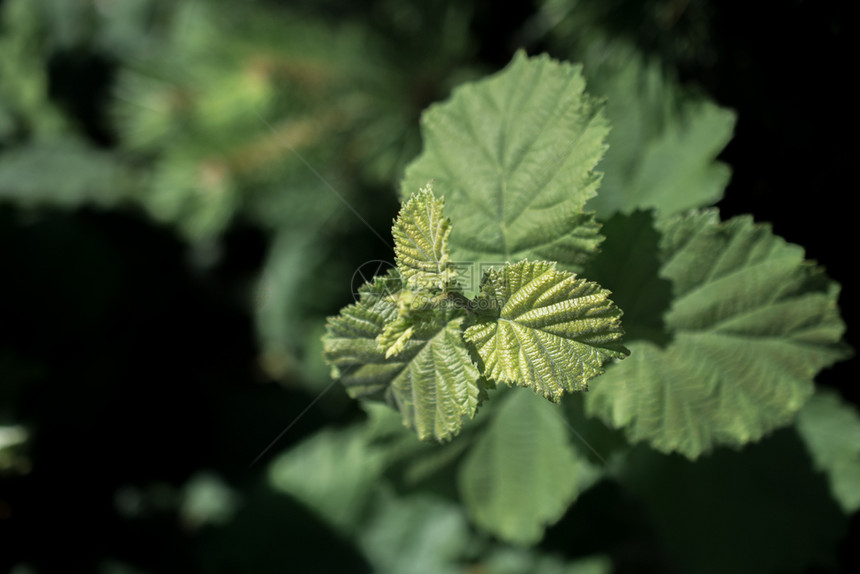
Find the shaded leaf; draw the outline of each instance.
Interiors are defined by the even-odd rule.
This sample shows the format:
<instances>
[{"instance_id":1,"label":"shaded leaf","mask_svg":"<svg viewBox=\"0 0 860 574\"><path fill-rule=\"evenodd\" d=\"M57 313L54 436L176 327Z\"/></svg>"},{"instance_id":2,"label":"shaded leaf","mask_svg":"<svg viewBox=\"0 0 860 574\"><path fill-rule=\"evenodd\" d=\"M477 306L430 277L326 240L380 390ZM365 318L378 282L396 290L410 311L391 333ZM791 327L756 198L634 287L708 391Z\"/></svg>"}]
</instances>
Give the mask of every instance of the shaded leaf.
<instances>
[{"instance_id":1,"label":"shaded leaf","mask_svg":"<svg viewBox=\"0 0 860 574\"><path fill-rule=\"evenodd\" d=\"M589 51L584 59L591 93L607 98L606 113L612 128L607 138L608 150L598 167L604 174L599 194L586 205L588 209L595 210L601 219L607 219L617 212L628 214L637 209L655 208L663 215L678 213L688 209L712 205L721 199L731 173L730 167L715 160L734 134L735 114L703 97L684 91L656 60L647 59L622 42L614 42L604 50Z\"/></svg>"},{"instance_id":2,"label":"shaded leaf","mask_svg":"<svg viewBox=\"0 0 860 574\"><path fill-rule=\"evenodd\" d=\"M843 401L837 393L829 391L818 391L799 413L796 422L797 431L806 444L816 468L827 473L832 493L834 497L846 513L852 513L860 509L860 415L852 405Z\"/></svg>"},{"instance_id":3,"label":"shaded leaf","mask_svg":"<svg viewBox=\"0 0 860 574\"><path fill-rule=\"evenodd\" d=\"M510 391L487 429L481 435L460 466L458 483L462 499L473 521L479 526L504 540L520 544L533 544L541 539L545 527L562 516L581 488L579 481L586 467L568 441L568 431L558 407L530 393L515 390Z\"/></svg>"},{"instance_id":4,"label":"shaded leaf","mask_svg":"<svg viewBox=\"0 0 860 574\"><path fill-rule=\"evenodd\" d=\"M632 356L602 376L586 398L587 409L615 427L623 426L631 442L646 440L655 448L665 452L678 451L693 459L718 444L740 445L760 438L769 431L789 423L813 391L812 381L818 371L845 356L845 349L839 342L844 328L836 304L839 286L829 281L817 267L803 260L803 250L772 234L768 226L753 224L751 217L738 217L721 224L715 210L662 221L661 276L672 282L675 299L664 320L674 339L664 350L646 341L630 342Z\"/></svg>"},{"instance_id":5,"label":"shaded leaf","mask_svg":"<svg viewBox=\"0 0 860 574\"><path fill-rule=\"evenodd\" d=\"M460 563L470 541L470 534L467 522L458 506L441 498L425 495L398 498L383 490L375 503L373 514L361 530L358 541L365 554L373 565L377 574L463 574Z\"/></svg>"},{"instance_id":6,"label":"shaded leaf","mask_svg":"<svg viewBox=\"0 0 860 574\"><path fill-rule=\"evenodd\" d=\"M86 204L112 206L124 199L128 192L130 178L114 154L92 148L72 138L66 138L19 147L0 153L0 200L11 201L27 206L55 205L68 208Z\"/></svg>"},{"instance_id":7,"label":"shaded leaf","mask_svg":"<svg viewBox=\"0 0 860 574\"><path fill-rule=\"evenodd\" d=\"M563 561L557 557L519 548L501 548L492 552L487 559L480 565L490 574L610 574L612 570L612 564L609 558L601 556L588 557L569 562Z\"/></svg>"},{"instance_id":8,"label":"shaded leaf","mask_svg":"<svg viewBox=\"0 0 860 574\"><path fill-rule=\"evenodd\" d=\"M370 446L366 435L360 427L353 427L341 430L326 429L312 436L274 460L269 466L268 479L272 487L295 497L343 532L352 532L357 526L371 498L370 494L375 488L383 470L386 459L384 451Z\"/></svg>"},{"instance_id":9,"label":"shaded leaf","mask_svg":"<svg viewBox=\"0 0 860 574\"><path fill-rule=\"evenodd\" d=\"M585 271L587 277L612 291L612 299L624 312L625 342L643 338L659 345L667 344L671 337L665 328L663 316L672 301L671 282L659 276L660 262L658 258L660 235L654 225L652 213L638 211L628 215L617 213L605 223L603 228L606 238L599 253L589 261Z\"/></svg>"},{"instance_id":10,"label":"shaded leaf","mask_svg":"<svg viewBox=\"0 0 860 574\"><path fill-rule=\"evenodd\" d=\"M394 379L405 367L405 358L386 359L376 340L383 331L385 324L397 317L397 306L395 298L400 289L401 280L396 273L389 272L386 276L377 277L359 291L360 299L358 303L343 308L338 316L330 317L327 322L327 331L324 337L324 356L332 367L332 376L342 382L351 397L358 398L382 394Z\"/></svg>"}]
</instances>

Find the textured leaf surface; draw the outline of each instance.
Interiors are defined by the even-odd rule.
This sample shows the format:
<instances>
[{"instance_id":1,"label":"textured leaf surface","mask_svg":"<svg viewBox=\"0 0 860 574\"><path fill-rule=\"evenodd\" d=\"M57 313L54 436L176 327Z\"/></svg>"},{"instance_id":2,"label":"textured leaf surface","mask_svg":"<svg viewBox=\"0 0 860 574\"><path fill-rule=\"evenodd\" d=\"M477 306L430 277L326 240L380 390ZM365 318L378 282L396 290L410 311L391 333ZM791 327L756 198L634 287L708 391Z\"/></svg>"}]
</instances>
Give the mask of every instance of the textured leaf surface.
<instances>
[{"instance_id":1,"label":"textured leaf surface","mask_svg":"<svg viewBox=\"0 0 860 574\"><path fill-rule=\"evenodd\" d=\"M805 442L817 469L826 472L830 483L831 491L834 497L846 513L852 513L860 509L860 415L853 406L845 402L834 392L818 391L800 412L796 422L796 426L801 437Z\"/></svg>"},{"instance_id":2,"label":"textured leaf surface","mask_svg":"<svg viewBox=\"0 0 860 574\"><path fill-rule=\"evenodd\" d=\"M484 364L484 374L494 380L530 388L553 401L559 401L564 391L585 390L589 379L603 372L602 365L611 358L624 358L626 350L619 341L623 332L620 325L621 312L608 298L608 291L571 273L556 270L553 263L522 261L513 265L490 270L483 281L478 307L486 307L499 311L468 327L464 336L467 341L473 343Z\"/></svg>"},{"instance_id":3,"label":"textured leaf surface","mask_svg":"<svg viewBox=\"0 0 860 574\"><path fill-rule=\"evenodd\" d=\"M581 213L586 201L595 194L599 178L593 169L605 150L604 141L608 128L598 103L584 93L585 84L579 67L561 63L544 56L529 59L520 51L508 67L488 79L458 88L448 102L430 107L421 119L425 150L407 169L401 192L406 196L433 178L436 193L445 197L446 205L455 218L450 240L452 258L457 261L500 263L526 258L556 260L564 267L579 267L599 244L598 227L592 215Z\"/></svg>"},{"instance_id":4,"label":"textured leaf surface","mask_svg":"<svg viewBox=\"0 0 860 574\"><path fill-rule=\"evenodd\" d=\"M340 380L351 397L358 398L382 394L405 366L405 358L386 359L383 351L377 343L377 339L383 332L386 322L393 321L397 316L396 295L399 291L401 280L395 272L381 277L376 277L373 282L361 288L359 302L342 309L339 315L328 319L327 330L324 340L324 356L332 367L332 376Z\"/></svg>"},{"instance_id":5,"label":"textured leaf surface","mask_svg":"<svg viewBox=\"0 0 860 574\"><path fill-rule=\"evenodd\" d=\"M818 268L803 260L803 250L773 235L767 226L755 225L750 217L739 217L720 224L717 212L711 211L662 221L661 276L672 282L675 299L664 320L674 339L665 349L646 341L630 341L631 357L606 372L586 398L588 413L600 415L609 425L625 427L630 441L646 440L661 452L677 451L693 459L717 444L739 445L759 439L764 433L788 423L813 392L812 380L818 371L845 356L845 350L839 343L844 327L836 305L838 286L828 280Z\"/></svg>"},{"instance_id":6,"label":"textured leaf surface","mask_svg":"<svg viewBox=\"0 0 860 574\"><path fill-rule=\"evenodd\" d=\"M324 342L324 355L333 367L333 376L339 378L352 398L376 395L382 396L400 411L406 424L417 432L420 438L448 439L457 434L462 426L462 418L474 416L480 401L481 389L478 372L462 339L460 325L462 317L451 315L447 309L438 309L427 323L416 324L411 337L400 346L402 350L386 358L385 353L376 340L383 332L386 323L397 318L396 291L390 291L396 280L390 275L383 278L378 278L362 292L359 303L345 307L339 316L330 319Z\"/></svg>"},{"instance_id":7,"label":"textured leaf surface","mask_svg":"<svg viewBox=\"0 0 860 574\"><path fill-rule=\"evenodd\" d=\"M394 223L392 231L395 242L396 261L401 274L410 289L442 289L449 285L456 277L456 271L449 259L448 239L451 229L450 221L442 215L444 202L433 195L432 185L428 183L406 201Z\"/></svg>"},{"instance_id":8,"label":"textured leaf surface","mask_svg":"<svg viewBox=\"0 0 860 574\"><path fill-rule=\"evenodd\" d=\"M376 339L377 343L387 359L398 354L403 351L407 342L414 336L415 322L411 317L401 316L385 324L381 334Z\"/></svg>"},{"instance_id":9,"label":"textured leaf surface","mask_svg":"<svg viewBox=\"0 0 860 574\"><path fill-rule=\"evenodd\" d=\"M604 175L599 194L588 203L587 208L596 211L600 219L607 219L616 212L628 214L637 209L655 208L663 214L673 214L692 208L712 205L721 199L731 173L728 166L715 159L732 137L735 121L734 113L700 96L685 93L655 60L646 60L631 47L615 42L610 48L589 53L585 58L590 92L607 98L606 113L612 128L607 138L608 149L598 168Z\"/></svg>"},{"instance_id":10,"label":"textured leaf surface","mask_svg":"<svg viewBox=\"0 0 860 574\"><path fill-rule=\"evenodd\" d=\"M542 537L545 526L559 519L578 493L579 474L584 465L568 441L568 431L558 407L531 393L515 390L508 393L492 422L468 454L459 471L459 487L462 498L475 524L507 541L525 544L537 542Z\"/></svg>"}]
</instances>

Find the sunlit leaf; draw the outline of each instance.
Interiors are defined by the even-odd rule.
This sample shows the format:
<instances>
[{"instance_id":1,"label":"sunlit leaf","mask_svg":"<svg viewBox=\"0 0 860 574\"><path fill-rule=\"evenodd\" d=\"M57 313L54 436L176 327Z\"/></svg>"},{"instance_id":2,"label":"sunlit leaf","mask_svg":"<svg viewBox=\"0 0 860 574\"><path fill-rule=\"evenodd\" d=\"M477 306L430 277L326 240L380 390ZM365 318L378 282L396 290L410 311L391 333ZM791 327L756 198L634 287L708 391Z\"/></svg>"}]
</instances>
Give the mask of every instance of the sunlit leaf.
<instances>
[{"instance_id":1,"label":"sunlit leaf","mask_svg":"<svg viewBox=\"0 0 860 574\"><path fill-rule=\"evenodd\" d=\"M619 341L623 332L620 325L621 312L608 298L609 293L598 285L564 271L558 271L553 263L522 261L513 265L491 270L485 276L477 306L496 311L480 316L465 332L464 338L474 345L483 362L484 372L489 378L514 385L525 386L553 401L559 401L564 391L585 390L588 380L603 372L603 364L611 358L624 358L626 350Z\"/></svg>"},{"instance_id":2,"label":"sunlit leaf","mask_svg":"<svg viewBox=\"0 0 860 574\"><path fill-rule=\"evenodd\" d=\"M326 358L333 366L333 375L341 380L350 396L356 398L375 395L382 396L400 411L406 424L417 432L420 438L448 439L458 433L464 417L473 417L479 404L482 390L479 374L461 337L462 316L442 307L429 316L429 320L415 325L413 334L399 346L400 351L387 357L377 340L384 331L386 323L395 321L398 313L396 298L398 291L391 291L393 275L383 278L378 278L363 291L359 303L344 308L339 316L330 319L323 346Z\"/></svg>"},{"instance_id":3,"label":"sunlit leaf","mask_svg":"<svg viewBox=\"0 0 860 574\"><path fill-rule=\"evenodd\" d=\"M528 258L558 261L563 268L578 268L599 245L598 226L591 214L583 213L583 206L595 193L600 179L593 169L605 150L603 140L609 130L598 103L584 92L585 84L579 67L541 56L530 58L520 51L506 69L485 80L459 87L449 101L429 107L421 119L425 150L407 169L401 192L404 198L433 178L436 195L444 196L453 224L450 240L451 256L454 261L500 263Z\"/></svg>"},{"instance_id":4,"label":"sunlit leaf","mask_svg":"<svg viewBox=\"0 0 860 574\"><path fill-rule=\"evenodd\" d=\"M456 279L456 271L449 258L448 237L451 230L450 221L442 215L444 202L433 195L432 185L428 183L406 201L393 225L392 232L394 238L397 266L409 289L444 289Z\"/></svg>"}]
</instances>

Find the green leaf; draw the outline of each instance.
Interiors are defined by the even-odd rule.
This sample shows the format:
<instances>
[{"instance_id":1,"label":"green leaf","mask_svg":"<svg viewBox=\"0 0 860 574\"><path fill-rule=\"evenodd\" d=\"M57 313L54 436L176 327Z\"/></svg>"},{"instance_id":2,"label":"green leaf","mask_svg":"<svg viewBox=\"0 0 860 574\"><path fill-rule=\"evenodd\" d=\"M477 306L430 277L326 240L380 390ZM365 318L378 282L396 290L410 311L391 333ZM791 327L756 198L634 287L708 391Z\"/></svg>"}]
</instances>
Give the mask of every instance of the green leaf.
<instances>
[{"instance_id":1,"label":"green leaf","mask_svg":"<svg viewBox=\"0 0 860 574\"><path fill-rule=\"evenodd\" d=\"M432 190L432 183L428 183L406 201L393 225L392 232L395 242L396 263L409 289L444 289L456 279L456 269L449 259L448 237L451 230L450 220L442 216L444 201L434 197Z\"/></svg>"},{"instance_id":2,"label":"green leaf","mask_svg":"<svg viewBox=\"0 0 860 574\"><path fill-rule=\"evenodd\" d=\"M605 174L598 195L586 204L602 219L607 219L617 212L628 214L637 209L655 208L663 215L679 213L688 209L712 205L721 199L731 174L730 167L715 160L734 134L735 114L703 97L684 91L656 60L643 58L634 48L616 41L604 50L590 52L585 58L590 92L607 98L606 113L612 128L607 138L608 149L598 168Z\"/></svg>"},{"instance_id":3,"label":"green leaf","mask_svg":"<svg viewBox=\"0 0 860 574\"><path fill-rule=\"evenodd\" d=\"M286 381L296 381L310 391L319 392L331 382L328 368L322 360L321 352L312 353L310 348L321 346L320 337L324 328L323 322L315 312L314 303L331 298L330 288L322 283L326 273L336 273L342 269L322 247L318 237L294 229L282 228L272 237L265 263L257 281L254 305L254 316L260 353L260 363L270 377Z\"/></svg>"},{"instance_id":4,"label":"green leaf","mask_svg":"<svg viewBox=\"0 0 860 574\"><path fill-rule=\"evenodd\" d=\"M332 368L332 377L340 380L351 397L356 398L381 395L405 366L405 359L386 358L376 339L382 334L385 324L397 317L396 296L400 289L400 279L398 274L390 273L381 277L377 277L370 283L360 289L360 299L358 303L345 307L338 316L330 317L327 322L327 331L324 337L324 356Z\"/></svg>"},{"instance_id":5,"label":"green leaf","mask_svg":"<svg viewBox=\"0 0 860 574\"><path fill-rule=\"evenodd\" d=\"M602 373L602 365L611 358L623 358L628 352L620 343L622 332L620 324L621 311L608 299L608 291L571 273L556 270L554 263L522 261L499 269L491 269L485 276L477 303L478 308L498 309L498 313L480 317L464 334L466 341L474 344L483 363L484 375L492 379L514 385L525 386L553 401L559 401L564 391L584 390L588 380Z\"/></svg>"},{"instance_id":6,"label":"green leaf","mask_svg":"<svg viewBox=\"0 0 860 574\"><path fill-rule=\"evenodd\" d=\"M324 355L333 368L333 376L339 378L352 398L384 395L387 402L401 412L405 424L416 431L421 439L433 437L439 440L449 439L459 432L464 417L473 417L480 402L482 387L479 374L462 339L461 328L462 317L451 309L441 308L435 310L428 321L415 324L412 336L400 345L401 351L386 357L386 351L377 344L377 338L383 334L386 324L396 319L398 311L396 300L396 274L377 279L362 291L359 303L345 308L340 315L329 319L327 333L324 339Z\"/></svg>"},{"instance_id":7,"label":"green leaf","mask_svg":"<svg viewBox=\"0 0 860 574\"><path fill-rule=\"evenodd\" d=\"M520 51L506 69L487 79L459 87L448 102L431 106L421 118L425 150L407 169L401 191L404 197L433 178L435 191L445 197L447 209L455 218L450 238L451 256L454 261L500 263L526 258L556 260L564 268L577 269L599 245L598 225L591 214L583 213L583 206L596 192L600 177L592 170L605 150L603 141L609 128L598 103L584 93L585 84L579 67L557 62L546 56L530 58Z\"/></svg>"},{"instance_id":8,"label":"green leaf","mask_svg":"<svg viewBox=\"0 0 860 574\"><path fill-rule=\"evenodd\" d=\"M372 516L363 526L358 537L358 543L378 574L464 574L461 562L468 549L471 539L468 524L460 507L454 503L437 496L421 495L398 498L383 489L377 498Z\"/></svg>"},{"instance_id":9,"label":"green leaf","mask_svg":"<svg viewBox=\"0 0 860 574\"><path fill-rule=\"evenodd\" d=\"M439 440L450 439L460 431L464 417L473 417L481 401L482 391L479 371L472 362L469 352L463 342L460 324L463 319L459 317L418 328L415 334L415 340L408 342L402 354L408 361L403 370L393 381L386 394L386 399L402 413L409 426L415 429L421 439L433 437Z\"/></svg>"},{"instance_id":10,"label":"green leaf","mask_svg":"<svg viewBox=\"0 0 860 574\"><path fill-rule=\"evenodd\" d=\"M817 469L826 472L833 496L847 514L860 510L860 413L851 405L843 401L835 391L818 391L799 413L796 422L796 427L801 437L805 442Z\"/></svg>"},{"instance_id":11,"label":"green leaf","mask_svg":"<svg viewBox=\"0 0 860 574\"><path fill-rule=\"evenodd\" d=\"M403 351L407 342L414 336L415 323L413 318L405 316L400 316L385 325L382 332L376 339L380 349L384 351L386 359L396 355Z\"/></svg>"},{"instance_id":12,"label":"green leaf","mask_svg":"<svg viewBox=\"0 0 860 574\"><path fill-rule=\"evenodd\" d=\"M665 349L645 341L630 342L631 358L613 367L598 380L586 398L587 410L614 427L624 427L631 442L645 440L662 452L679 452L693 459L719 444L742 445L788 423L813 392L813 379L819 370L846 356L839 341L844 329L836 304L838 289L817 267L803 260L803 250L772 234L768 226L754 224L750 216L738 217L721 224L715 210L661 221L661 276L671 281L675 299L664 320L674 339Z\"/></svg>"},{"instance_id":13,"label":"green leaf","mask_svg":"<svg viewBox=\"0 0 860 574\"><path fill-rule=\"evenodd\" d=\"M292 495L329 522L344 532L351 532L356 528L382 473L386 460L385 451L370 446L363 427L354 426L346 429L338 430L324 429L275 459L268 469L268 480L274 489Z\"/></svg>"},{"instance_id":14,"label":"green leaf","mask_svg":"<svg viewBox=\"0 0 860 574\"><path fill-rule=\"evenodd\" d=\"M568 431L558 407L530 393L516 390L509 392L490 425L467 455L459 470L459 490L470 515L475 523L506 541L522 544L533 544L541 539L545 526L554 522L562 516L579 491L580 472L588 465L578 457L568 440Z\"/></svg>"}]
</instances>

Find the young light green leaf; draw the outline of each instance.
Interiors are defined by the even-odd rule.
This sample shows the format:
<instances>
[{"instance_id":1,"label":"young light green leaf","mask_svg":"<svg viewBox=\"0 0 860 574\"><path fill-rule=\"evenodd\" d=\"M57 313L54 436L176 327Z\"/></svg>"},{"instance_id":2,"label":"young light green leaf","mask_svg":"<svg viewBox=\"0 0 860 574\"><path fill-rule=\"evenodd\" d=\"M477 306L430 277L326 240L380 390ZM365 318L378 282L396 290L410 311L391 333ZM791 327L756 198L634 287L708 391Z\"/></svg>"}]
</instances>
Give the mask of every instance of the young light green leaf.
<instances>
[{"instance_id":1,"label":"young light green leaf","mask_svg":"<svg viewBox=\"0 0 860 574\"><path fill-rule=\"evenodd\" d=\"M443 289L456 280L456 269L449 259L448 237L451 230L450 221L442 215L444 201L433 196L432 183L428 183L406 201L393 225L392 232L395 242L396 263L409 289Z\"/></svg>"},{"instance_id":2,"label":"young light green leaf","mask_svg":"<svg viewBox=\"0 0 860 574\"><path fill-rule=\"evenodd\" d=\"M735 114L703 97L684 92L656 60L647 60L632 47L614 41L611 48L588 53L585 62L591 93L607 98L606 113L613 128L607 137L608 151L598 167L605 175L598 195L588 202L587 208L595 210L603 221L617 212L628 214L637 209L655 208L665 215L679 213L688 209L712 205L721 199L731 173L729 166L715 160L734 134Z\"/></svg>"},{"instance_id":3,"label":"young light green leaf","mask_svg":"<svg viewBox=\"0 0 860 574\"><path fill-rule=\"evenodd\" d=\"M386 357L387 351L379 346L378 339L384 332L386 324L397 320L396 292L390 292L392 274L383 279L378 278L363 291L359 303L345 308L340 315L329 320L327 333L324 339L324 355L333 367L333 376L340 379L352 398L371 396L384 399L402 413L405 424L416 431L420 439L434 438L441 440L449 439L458 433L465 417L473 417L480 402L482 387L479 374L462 339L461 328L462 317L454 310L441 307L430 314L425 321L414 324L412 336L396 346L398 351Z\"/></svg>"},{"instance_id":4,"label":"young light green leaf","mask_svg":"<svg viewBox=\"0 0 860 574\"><path fill-rule=\"evenodd\" d=\"M664 320L674 339L665 349L646 341L630 342L632 357L609 370L586 396L587 411L616 427L624 427L631 442L645 440L662 452L679 452L693 459L718 444L740 445L758 439L769 431L788 423L813 392L812 381L818 371L845 356L845 350L839 343L844 327L836 305L838 286L828 280L818 268L803 260L803 250L773 235L767 226L754 224L750 217L738 217L721 224L715 210L661 221L661 276L672 282L675 299Z\"/></svg>"},{"instance_id":5,"label":"young light green leaf","mask_svg":"<svg viewBox=\"0 0 860 574\"><path fill-rule=\"evenodd\" d=\"M490 78L458 88L448 102L431 106L422 118L425 151L408 167L401 191L404 198L433 178L436 191L445 197L447 207L456 218L449 241L453 260L496 263L526 258L556 260L562 268L577 269L599 245L598 225L591 214L582 213L584 204L595 194L600 178L593 170L605 150L603 141L609 128L598 103L584 92L585 84L579 67L557 62L546 56L530 58L520 51L507 68Z\"/></svg>"},{"instance_id":6,"label":"young light green leaf","mask_svg":"<svg viewBox=\"0 0 860 574\"><path fill-rule=\"evenodd\" d=\"M833 495L847 515L860 509L860 413L851 405L843 401L836 392L818 391L797 415L796 426L799 434L806 444L816 468L827 473L828 478Z\"/></svg>"},{"instance_id":7,"label":"young light green leaf","mask_svg":"<svg viewBox=\"0 0 860 574\"><path fill-rule=\"evenodd\" d=\"M376 339L378 345L385 354L385 358L388 359L404 350L407 342L411 339L414 334L414 321L411 317L405 316L400 316L385 325L382 332Z\"/></svg>"},{"instance_id":8,"label":"young light green leaf","mask_svg":"<svg viewBox=\"0 0 860 574\"><path fill-rule=\"evenodd\" d=\"M507 396L487 429L482 434L460 467L458 483L462 499L474 523L506 541L522 544L533 544L542 538L544 528L560 518L578 493L580 473L586 463L578 457L568 440L568 431L558 407L528 392L513 390Z\"/></svg>"},{"instance_id":9,"label":"young light green leaf","mask_svg":"<svg viewBox=\"0 0 860 574\"><path fill-rule=\"evenodd\" d=\"M484 277L477 308L498 309L498 314L480 315L465 331L464 338L475 346L482 361L485 375L494 380L527 387L553 401L559 401L564 391L584 390L588 380L602 373L602 365L611 358L623 358L627 353L620 340L623 333L620 323L621 312L608 298L609 292L568 272L556 270L554 263L522 261L499 269L491 269Z\"/></svg>"}]
</instances>

